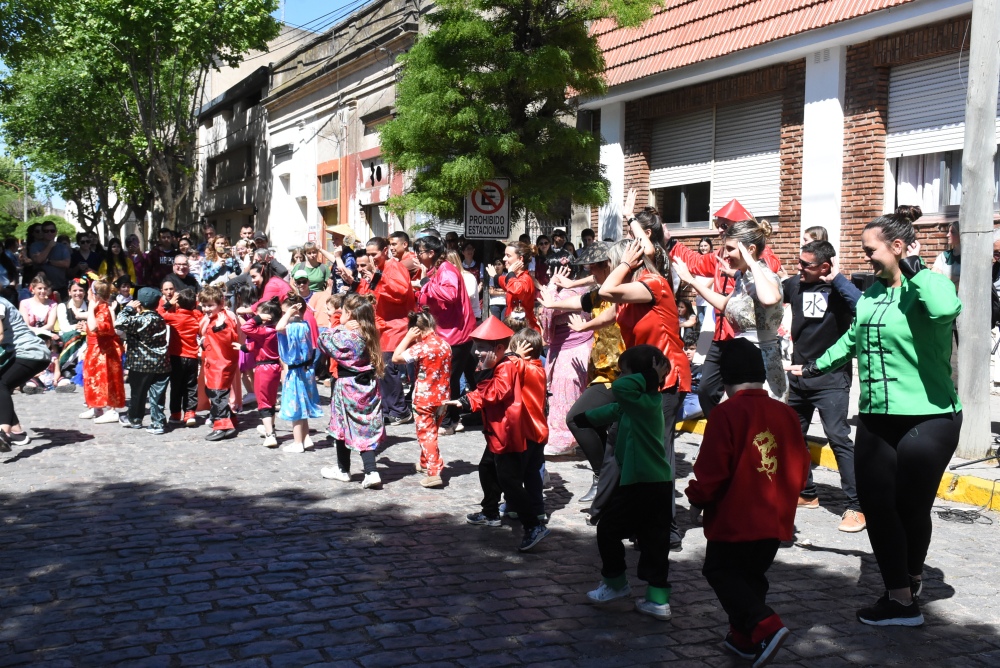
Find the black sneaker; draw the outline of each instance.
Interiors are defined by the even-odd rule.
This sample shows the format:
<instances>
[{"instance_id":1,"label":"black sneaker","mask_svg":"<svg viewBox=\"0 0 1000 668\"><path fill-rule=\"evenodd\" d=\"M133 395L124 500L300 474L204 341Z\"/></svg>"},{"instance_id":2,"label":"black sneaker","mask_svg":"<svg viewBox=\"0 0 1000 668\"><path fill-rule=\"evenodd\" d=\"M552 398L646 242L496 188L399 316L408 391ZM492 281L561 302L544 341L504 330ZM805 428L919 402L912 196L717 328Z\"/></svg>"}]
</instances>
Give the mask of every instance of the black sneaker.
<instances>
[{"instance_id":1,"label":"black sneaker","mask_svg":"<svg viewBox=\"0 0 1000 668\"><path fill-rule=\"evenodd\" d=\"M890 598L887 592L871 607L858 610L856 615L859 622L867 625L882 626L903 626L914 627L923 625L924 619L915 600L908 605L903 604Z\"/></svg>"},{"instance_id":2,"label":"black sneaker","mask_svg":"<svg viewBox=\"0 0 1000 668\"><path fill-rule=\"evenodd\" d=\"M9 434L10 440L10 444L18 446L23 446L28 444L31 442L31 438L29 434L25 430L25 432L16 433L12 432Z\"/></svg>"},{"instance_id":3,"label":"black sneaker","mask_svg":"<svg viewBox=\"0 0 1000 668\"><path fill-rule=\"evenodd\" d=\"M757 647L751 642L737 639L732 632L729 632L726 637L723 643L723 647L729 651L744 659L751 660L756 658Z\"/></svg>"},{"instance_id":4,"label":"black sneaker","mask_svg":"<svg viewBox=\"0 0 1000 668\"><path fill-rule=\"evenodd\" d=\"M783 626L767 637L757 645L754 654L752 668L759 668L768 664L774 657L786 638L790 632Z\"/></svg>"},{"instance_id":5,"label":"black sneaker","mask_svg":"<svg viewBox=\"0 0 1000 668\"><path fill-rule=\"evenodd\" d=\"M11 452L11 440L9 435L5 431L0 430L0 452Z\"/></svg>"},{"instance_id":6,"label":"black sneaker","mask_svg":"<svg viewBox=\"0 0 1000 668\"><path fill-rule=\"evenodd\" d=\"M539 524L524 534L523 540L519 547L519 551L524 552L531 550L534 547L543 539L548 536L551 532L545 525Z\"/></svg>"},{"instance_id":7,"label":"black sneaker","mask_svg":"<svg viewBox=\"0 0 1000 668\"><path fill-rule=\"evenodd\" d=\"M399 417L391 416L386 416L383 423L387 426L398 426L413 422L413 416L412 412L409 412L404 415Z\"/></svg>"},{"instance_id":8,"label":"black sneaker","mask_svg":"<svg viewBox=\"0 0 1000 668\"><path fill-rule=\"evenodd\" d=\"M467 515L467 524L494 527L500 527L502 524L500 518L491 518L480 512Z\"/></svg>"}]
</instances>

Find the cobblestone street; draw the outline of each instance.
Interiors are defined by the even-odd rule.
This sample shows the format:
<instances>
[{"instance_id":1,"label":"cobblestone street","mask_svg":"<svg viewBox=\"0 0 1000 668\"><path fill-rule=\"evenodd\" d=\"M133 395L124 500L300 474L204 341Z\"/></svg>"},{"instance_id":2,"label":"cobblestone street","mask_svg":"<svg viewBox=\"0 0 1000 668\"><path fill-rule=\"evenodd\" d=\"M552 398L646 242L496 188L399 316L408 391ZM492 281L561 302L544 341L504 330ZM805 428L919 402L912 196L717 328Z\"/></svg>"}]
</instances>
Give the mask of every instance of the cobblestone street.
<instances>
[{"instance_id":1,"label":"cobblestone street","mask_svg":"<svg viewBox=\"0 0 1000 668\"><path fill-rule=\"evenodd\" d=\"M0 666L201 666L418 665L494 666L535 664L549 666L746 665L724 653L725 617L700 571L705 546L702 530L687 527L687 500L679 500L678 516L686 532L683 551L671 554L673 620L663 623L635 613L629 600L598 608L586 603L585 593L600 580L596 544L576 499L589 488L590 474L582 459L549 462L552 486L546 493L553 534L527 555L515 551L520 531L467 526L463 515L476 509L480 496L476 465L484 443L476 428L442 440L446 488L422 489L413 468L419 452L412 425L394 428L378 459L384 490L361 490L358 458L351 485L321 479L319 469L333 460L333 449L319 436L314 451L296 455L261 447L250 413L237 440L212 444L202 440L209 428L176 428L162 436L79 420L80 394L14 398L34 441L1 457L3 542L0 548ZM771 572L771 602L793 633L775 664L800 666L883 665L1000 666L1000 578L997 573L1000 517L967 524L935 520L923 605L927 624L919 629L865 627L854 620L855 608L872 603L882 588L866 535L837 532L842 500L837 474L817 469L823 508L798 512L798 544L782 549ZM700 437L684 435L678 447L678 488L687 482ZM630 553L633 594L643 594Z\"/></svg>"}]
</instances>

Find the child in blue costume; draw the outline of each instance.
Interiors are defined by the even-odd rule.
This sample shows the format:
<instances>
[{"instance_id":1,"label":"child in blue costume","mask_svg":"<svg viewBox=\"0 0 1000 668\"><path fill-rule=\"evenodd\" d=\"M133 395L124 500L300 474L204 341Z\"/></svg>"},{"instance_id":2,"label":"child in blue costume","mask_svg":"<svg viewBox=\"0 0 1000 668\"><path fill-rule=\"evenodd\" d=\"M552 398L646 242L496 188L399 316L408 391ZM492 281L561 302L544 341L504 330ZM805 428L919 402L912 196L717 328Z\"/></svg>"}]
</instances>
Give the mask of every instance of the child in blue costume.
<instances>
[{"instance_id":1,"label":"child in blue costume","mask_svg":"<svg viewBox=\"0 0 1000 668\"><path fill-rule=\"evenodd\" d=\"M323 413L319 401L319 396L314 373L316 350L313 346L310 328L302 317L306 307L303 299L299 295L289 294L282 304L283 315L276 327L278 334L279 355L287 370L282 390L281 407L278 417L293 423L293 443L283 446L282 451L300 453L312 445L309 433L308 419L322 417Z\"/></svg>"}]
</instances>

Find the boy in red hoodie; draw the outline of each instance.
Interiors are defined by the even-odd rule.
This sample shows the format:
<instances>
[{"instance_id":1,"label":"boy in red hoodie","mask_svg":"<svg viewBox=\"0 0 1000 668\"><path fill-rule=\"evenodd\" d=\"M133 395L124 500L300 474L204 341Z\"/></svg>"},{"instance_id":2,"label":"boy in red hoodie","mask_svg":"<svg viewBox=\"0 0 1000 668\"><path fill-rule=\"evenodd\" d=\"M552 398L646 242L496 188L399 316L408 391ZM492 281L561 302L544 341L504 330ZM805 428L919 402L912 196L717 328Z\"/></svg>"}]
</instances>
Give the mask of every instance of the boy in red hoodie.
<instances>
[{"instance_id":1,"label":"boy in red hoodie","mask_svg":"<svg viewBox=\"0 0 1000 668\"><path fill-rule=\"evenodd\" d=\"M196 413L198 402L198 383L199 361L198 336L203 313L196 309L197 297L193 289L188 288L174 293L173 298L168 301L164 298L157 310L169 327L168 351L171 361L170 386L170 422L183 422L189 427L197 426Z\"/></svg>"},{"instance_id":2,"label":"boy in red hoodie","mask_svg":"<svg viewBox=\"0 0 1000 668\"><path fill-rule=\"evenodd\" d=\"M474 351L479 360L478 371L492 371L490 377L481 380L475 388L456 400L449 401L443 405L460 406L465 410L482 411L483 431L487 445L479 465L479 475L484 494L481 511L467 516L468 524L501 527L499 508L501 493L507 500L508 506L517 513L525 533L518 550L527 552L550 533L531 511L531 504L524 483L527 443L527 435L532 433L528 411L524 409L525 361L507 348L514 332L492 315L472 332Z\"/></svg>"},{"instance_id":3,"label":"boy in red hoodie","mask_svg":"<svg viewBox=\"0 0 1000 668\"><path fill-rule=\"evenodd\" d=\"M549 432L546 414L547 390L547 376L540 358L543 351L543 339L537 331L523 326L511 339L509 348L520 358L519 362L523 368L524 380L522 391L523 406L528 418L526 422L526 445L524 479L524 488L528 495L531 511L542 523L548 522L544 507L543 480L544 448L549 438Z\"/></svg>"},{"instance_id":4,"label":"boy in red hoodie","mask_svg":"<svg viewBox=\"0 0 1000 668\"><path fill-rule=\"evenodd\" d=\"M239 370L239 352L242 342L242 334L235 314L225 307L224 295L220 287L210 285L203 288L198 297L202 312L205 314L200 326L202 341L206 393L211 405L210 414L213 428L206 438L210 442L236 437L237 433L229 403L229 396L233 381Z\"/></svg>"},{"instance_id":5,"label":"boy in red hoodie","mask_svg":"<svg viewBox=\"0 0 1000 668\"><path fill-rule=\"evenodd\" d=\"M767 374L759 350L747 339L738 338L721 344L721 374L729 400L718 405L711 414L694 468L695 477L686 489L694 517L704 509L704 532L708 542L703 572L729 617L730 629L723 646L745 659L752 659L754 668L769 664L789 633L778 616L765 602L768 585L766 574L776 555L780 541L792 540L798 496L808 476L810 458L802 436L797 414L788 406L769 397L763 386Z\"/></svg>"}]
</instances>

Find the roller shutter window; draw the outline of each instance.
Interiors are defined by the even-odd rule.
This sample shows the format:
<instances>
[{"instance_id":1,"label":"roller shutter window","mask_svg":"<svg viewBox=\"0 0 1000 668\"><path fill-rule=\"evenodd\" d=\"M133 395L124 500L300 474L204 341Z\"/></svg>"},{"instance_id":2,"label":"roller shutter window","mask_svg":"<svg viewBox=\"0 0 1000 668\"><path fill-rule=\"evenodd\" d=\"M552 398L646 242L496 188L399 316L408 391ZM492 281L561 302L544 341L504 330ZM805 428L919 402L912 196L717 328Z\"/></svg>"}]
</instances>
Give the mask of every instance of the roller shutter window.
<instances>
[{"instance_id":1,"label":"roller shutter window","mask_svg":"<svg viewBox=\"0 0 1000 668\"><path fill-rule=\"evenodd\" d=\"M895 201L886 204L919 204L925 213L956 212L961 202L961 158L964 139L965 99L968 76L968 53L929 59L892 68L890 73L886 147L890 178L895 184ZM1000 145L1000 99L997 109L996 139Z\"/></svg>"},{"instance_id":2,"label":"roller shutter window","mask_svg":"<svg viewBox=\"0 0 1000 668\"><path fill-rule=\"evenodd\" d=\"M711 180L713 139L713 109L708 109L680 116L657 119L653 124L652 132L649 188L657 189Z\"/></svg>"},{"instance_id":3,"label":"roller shutter window","mask_svg":"<svg viewBox=\"0 0 1000 668\"><path fill-rule=\"evenodd\" d=\"M776 217L779 212L780 188L781 101L779 96L735 105L721 106L716 111L714 159L712 182L711 211L717 210L735 198L757 217Z\"/></svg>"}]
</instances>

